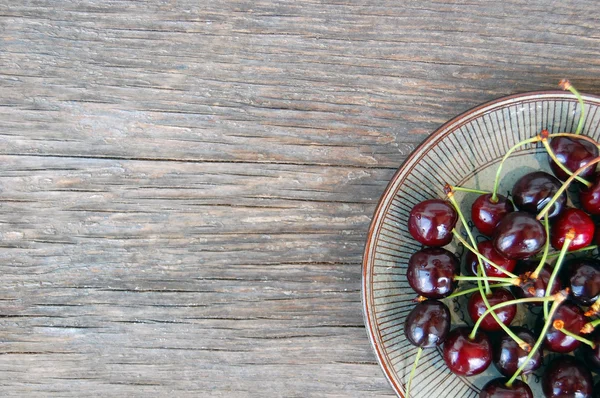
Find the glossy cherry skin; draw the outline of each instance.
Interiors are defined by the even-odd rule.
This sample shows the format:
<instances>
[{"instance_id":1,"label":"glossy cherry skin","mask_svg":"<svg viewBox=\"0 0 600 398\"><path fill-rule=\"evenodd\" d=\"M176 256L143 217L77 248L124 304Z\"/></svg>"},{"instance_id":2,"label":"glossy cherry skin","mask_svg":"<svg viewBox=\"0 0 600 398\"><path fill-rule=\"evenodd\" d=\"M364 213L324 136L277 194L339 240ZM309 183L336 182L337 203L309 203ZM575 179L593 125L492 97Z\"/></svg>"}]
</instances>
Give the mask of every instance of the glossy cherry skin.
<instances>
[{"instance_id":1,"label":"glossy cherry skin","mask_svg":"<svg viewBox=\"0 0 600 398\"><path fill-rule=\"evenodd\" d=\"M550 142L550 146L556 157L567 169L573 172L587 164L598 156L598 147L588 141L569 137L555 137ZM568 179L569 175L565 172L549 157L549 161L552 171L560 180L564 181ZM583 171L580 175L584 179L591 176L594 172L597 166L593 165Z\"/></svg>"},{"instance_id":2,"label":"glossy cherry skin","mask_svg":"<svg viewBox=\"0 0 600 398\"><path fill-rule=\"evenodd\" d=\"M592 187L587 187L582 185L581 189L579 193L580 204L583 209L588 213L594 215L600 215L600 173L595 173L593 177L588 181L592 182Z\"/></svg>"},{"instance_id":3,"label":"glossy cherry skin","mask_svg":"<svg viewBox=\"0 0 600 398\"><path fill-rule=\"evenodd\" d=\"M518 344L508 335L504 334L498 343L493 346L493 360L494 364L500 373L507 377L511 377L525 361L529 353L520 348ZM537 339L531 331L523 327L515 327L510 329L519 337L533 347ZM528 374L538 369L542 364L542 350L538 350L523 370L523 374Z\"/></svg>"},{"instance_id":4,"label":"glossy cherry skin","mask_svg":"<svg viewBox=\"0 0 600 398\"><path fill-rule=\"evenodd\" d=\"M470 376L479 374L485 371L489 366L492 360L491 344L487 335L480 330L472 341L469 337L472 328L463 326L456 328L449 333L444 343L443 350L443 357L446 364L451 371L456 374L462 376Z\"/></svg>"},{"instance_id":5,"label":"glossy cherry skin","mask_svg":"<svg viewBox=\"0 0 600 398\"><path fill-rule=\"evenodd\" d=\"M572 333L579 334L581 329L587 321L583 311L575 304L571 302L564 302L557 310L552 319L552 323L556 320L562 320L566 329ZM556 328L551 324L545 337L544 342L545 348L551 351L565 354L573 351L579 347L581 342L571 337L566 335ZM539 331L543 322L543 313L541 313L536 326Z\"/></svg>"},{"instance_id":6,"label":"glossy cherry skin","mask_svg":"<svg viewBox=\"0 0 600 398\"><path fill-rule=\"evenodd\" d=\"M479 398L535 398L529 386L521 380L516 379L510 388L505 385L508 382L509 378L497 378L486 383L480 392Z\"/></svg>"},{"instance_id":7,"label":"glossy cherry skin","mask_svg":"<svg viewBox=\"0 0 600 398\"><path fill-rule=\"evenodd\" d=\"M497 202L495 203L491 201L492 193L480 195L473 203L471 209L471 219L478 230L483 234L489 236L493 235L496 226L505 215L514 211L514 207L511 201L502 195L497 195Z\"/></svg>"},{"instance_id":8,"label":"glossy cherry skin","mask_svg":"<svg viewBox=\"0 0 600 398\"><path fill-rule=\"evenodd\" d=\"M445 339L450 329L451 319L448 307L442 302L435 300L427 300L417 304L411 311L405 321L404 326L404 332L408 340L414 345L423 348L430 348L440 345Z\"/></svg>"},{"instance_id":9,"label":"glossy cherry skin","mask_svg":"<svg viewBox=\"0 0 600 398\"><path fill-rule=\"evenodd\" d=\"M458 216L455 210L451 204L441 199L430 199L419 203L413 207L409 215L408 222L408 229L411 235L420 243L426 246L438 247L446 245L451 242L453 237L452 230L456 224Z\"/></svg>"},{"instance_id":10,"label":"glossy cherry skin","mask_svg":"<svg viewBox=\"0 0 600 398\"><path fill-rule=\"evenodd\" d=\"M596 372L600 372L600 329L596 329L593 333L585 336L588 339L594 342L596 346L593 348L586 344L581 344L581 352L586 364L589 366L591 370Z\"/></svg>"},{"instance_id":11,"label":"glossy cherry skin","mask_svg":"<svg viewBox=\"0 0 600 398\"><path fill-rule=\"evenodd\" d=\"M590 398L592 394L593 379L589 370L579 361L571 356L560 356L555 359L549 364L544 373L541 382L543 391L546 398L563 398L567 397L574 398Z\"/></svg>"},{"instance_id":12,"label":"glossy cherry skin","mask_svg":"<svg viewBox=\"0 0 600 398\"><path fill-rule=\"evenodd\" d=\"M543 226L533 215L523 212L514 212L506 215L500 222L497 227L493 240L493 245L497 252L506 258L518 260L528 258L540 252L543 248L547 238L545 230Z\"/></svg>"},{"instance_id":13,"label":"glossy cherry skin","mask_svg":"<svg viewBox=\"0 0 600 398\"><path fill-rule=\"evenodd\" d=\"M513 291L517 297L521 298L540 297L544 297L553 269L550 265L545 264L535 280L527 279L518 287L513 287ZM534 271L537 267L538 263L534 261L529 261L525 262L522 262L517 265L516 270L519 275L525 275ZM555 294L562 289L562 284L559 278L555 278L554 282L551 289L551 294ZM530 305L539 306L539 303L530 303Z\"/></svg>"},{"instance_id":14,"label":"glossy cherry skin","mask_svg":"<svg viewBox=\"0 0 600 398\"><path fill-rule=\"evenodd\" d=\"M469 315L475 323L485 312L487 308L479 292L474 292L469 299L467 307ZM487 297L490 307L510 300L514 300L514 296L507 290L503 288L492 289L492 294ZM517 313L517 306L515 305L503 307L494 311L503 324L510 325ZM489 313L482 321L479 327L483 330L488 331L496 331L501 330L501 326L496 321Z\"/></svg>"},{"instance_id":15,"label":"glossy cherry skin","mask_svg":"<svg viewBox=\"0 0 600 398\"><path fill-rule=\"evenodd\" d=\"M491 241L487 240L478 243L477 246L479 253L497 265L503 268L507 271L512 272L516 265L517 261L505 258L495 250ZM466 258L466 270L472 275L477 275L479 267L478 257L472 252L468 251ZM483 263L486 274L489 277L507 277L507 275L501 271L491 266L488 262L484 261Z\"/></svg>"},{"instance_id":16,"label":"glossy cherry skin","mask_svg":"<svg viewBox=\"0 0 600 398\"><path fill-rule=\"evenodd\" d=\"M518 209L535 215L540 212L560 188L562 184L558 179L551 175L542 171L537 171L525 175L516 182L512 190L513 202ZM552 218L560 214L566 205L567 195L563 192L548 213L548 217Z\"/></svg>"},{"instance_id":17,"label":"glossy cherry skin","mask_svg":"<svg viewBox=\"0 0 600 398\"><path fill-rule=\"evenodd\" d=\"M454 254L442 248L426 248L414 253L409 260L407 271L407 278L410 285L419 295L429 298L439 299L447 296L452 293L456 285L454 280L454 276L460 274L460 265L459 261Z\"/></svg>"},{"instance_id":18,"label":"glossy cherry skin","mask_svg":"<svg viewBox=\"0 0 600 398\"><path fill-rule=\"evenodd\" d=\"M571 296L575 302L581 305L588 306L594 303L600 296L600 260L593 258L587 257L574 259L564 264L564 270L563 274L566 284L570 289Z\"/></svg>"},{"instance_id":19,"label":"glossy cherry skin","mask_svg":"<svg viewBox=\"0 0 600 398\"><path fill-rule=\"evenodd\" d=\"M572 229L575 233L575 237L569 246L568 251L578 250L591 244L594 238L595 226L591 217L581 210L574 208L567 208L555 219L551 229L551 244L555 249L560 250L564 244L567 233Z\"/></svg>"}]
</instances>

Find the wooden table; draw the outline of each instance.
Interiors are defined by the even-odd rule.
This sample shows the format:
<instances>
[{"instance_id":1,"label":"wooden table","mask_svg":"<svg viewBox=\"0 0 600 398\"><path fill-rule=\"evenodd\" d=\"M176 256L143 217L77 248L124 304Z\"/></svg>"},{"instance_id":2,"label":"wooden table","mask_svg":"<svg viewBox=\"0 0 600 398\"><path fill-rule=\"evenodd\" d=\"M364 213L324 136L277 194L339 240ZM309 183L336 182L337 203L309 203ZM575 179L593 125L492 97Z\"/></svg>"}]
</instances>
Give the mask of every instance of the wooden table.
<instances>
[{"instance_id":1,"label":"wooden table","mask_svg":"<svg viewBox=\"0 0 600 398\"><path fill-rule=\"evenodd\" d=\"M512 93L555 88L559 78L567 77L584 92L600 94L600 41L597 3L586 1L364 1L338 0L278 1L270 0L36 1L0 3L0 309L0 395L20 397L199 397L394 397L379 367L364 329L360 293L362 251L373 210L390 177L415 146L446 120L482 102Z\"/></svg>"}]
</instances>

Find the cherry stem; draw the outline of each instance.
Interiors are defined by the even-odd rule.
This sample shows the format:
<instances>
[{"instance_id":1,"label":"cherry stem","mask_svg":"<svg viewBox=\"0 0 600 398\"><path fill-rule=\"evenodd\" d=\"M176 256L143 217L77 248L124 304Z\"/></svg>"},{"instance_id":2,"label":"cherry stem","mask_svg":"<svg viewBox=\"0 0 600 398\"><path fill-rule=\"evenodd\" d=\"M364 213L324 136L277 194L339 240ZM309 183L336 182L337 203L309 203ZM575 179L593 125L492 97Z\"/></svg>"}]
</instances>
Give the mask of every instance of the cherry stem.
<instances>
[{"instance_id":1,"label":"cherry stem","mask_svg":"<svg viewBox=\"0 0 600 398\"><path fill-rule=\"evenodd\" d=\"M455 208L463 226L466 231L469 238L473 246L476 246L476 241L468 227L468 224L454 196L454 192L450 189L447 193L447 196L449 200ZM486 296L492 293L489 286L489 280L484 279L485 291ZM484 278L487 276L482 262L480 258L478 258L478 264L482 274ZM446 188L449 188L448 184ZM489 308L489 305L486 306Z\"/></svg>"},{"instance_id":2,"label":"cherry stem","mask_svg":"<svg viewBox=\"0 0 600 398\"><path fill-rule=\"evenodd\" d=\"M545 322L544 326L536 342L523 363L508 381L505 385L510 388L518 376L522 372L538 350L543 342L551 323L551 316ZM550 310L550 314L552 317L560 305L567 297L567 295L561 294L562 298L555 300Z\"/></svg>"},{"instance_id":3,"label":"cherry stem","mask_svg":"<svg viewBox=\"0 0 600 398\"><path fill-rule=\"evenodd\" d=\"M593 332L596 327L596 326L600 325L600 319L595 319L597 320L591 321L589 322L584 325L580 331L582 333L587 334Z\"/></svg>"},{"instance_id":4,"label":"cherry stem","mask_svg":"<svg viewBox=\"0 0 600 398\"><path fill-rule=\"evenodd\" d=\"M498 167L495 178L494 186L490 200L493 203L497 203L498 201L497 193L499 186L501 172L503 167L504 163L513 152L520 147L527 144L539 142L542 138L538 134L538 136L519 142L507 151Z\"/></svg>"},{"instance_id":5,"label":"cherry stem","mask_svg":"<svg viewBox=\"0 0 600 398\"><path fill-rule=\"evenodd\" d=\"M580 249L574 250L569 252L569 254L573 254L588 251L593 250L598 248L598 246L596 245L591 245ZM556 253L552 253L548 254L547 258L553 258L559 256L560 252L554 252Z\"/></svg>"},{"instance_id":6,"label":"cherry stem","mask_svg":"<svg viewBox=\"0 0 600 398\"><path fill-rule=\"evenodd\" d=\"M564 79L559 82L559 86L564 90L567 90L574 94L578 101L581 107L579 122L576 130L575 135L579 135L583 128L585 108L583 99L579 92L575 89L567 79Z\"/></svg>"},{"instance_id":7,"label":"cherry stem","mask_svg":"<svg viewBox=\"0 0 600 398\"><path fill-rule=\"evenodd\" d=\"M452 231L454 235L461 244L470 251L474 254L481 260L489 264L496 269L502 272L506 275L512 278L517 278L518 276L508 271L502 267L496 264L478 252L478 250L474 248L466 242L454 228Z\"/></svg>"},{"instance_id":8,"label":"cherry stem","mask_svg":"<svg viewBox=\"0 0 600 398\"><path fill-rule=\"evenodd\" d=\"M472 293L479 291L479 287L475 287L469 289L455 292L444 298L449 299ZM505 283L501 283L490 285L490 289L501 287L508 287L513 285L513 283L507 282Z\"/></svg>"},{"instance_id":9,"label":"cherry stem","mask_svg":"<svg viewBox=\"0 0 600 398\"><path fill-rule=\"evenodd\" d=\"M589 167L600 162L600 156L595 158L585 165L576 170L563 184L557 191L551 200L547 204L540 212L536 217L539 220L547 213L554 203L560 196L568 187L577 176Z\"/></svg>"},{"instance_id":10,"label":"cherry stem","mask_svg":"<svg viewBox=\"0 0 600 398\"><path fill-rule=\"evenodd\" d=\"M600 296L589 308L585 315L589 317L594 315L598 313L600 310Z\"/></svg>"},{"instance_id":11,"label":"cherry stem","mask_svg":"<svg viewBox=\"0 0 600 398\"><path fill-rule=\"evenodd\" d=\"M475 324L471 333L469 336L470 339L474 339L477 331L483 319L493 311L505 307L514 305L521 304L536 302L540 302L547 303L551 301L559 300L565 292L560 292L556 294L549 297L538 297L522 298L508 301L497 304L486 310L479 318ZM527 351L528 349L521 347Z\"/></svg>"},{"instance_id":12,"label":"cherry stem","mask_svg":"<svg viewBox=\"0 0 600 398\"><path fill-rule=\"evenodd\" d=\"M556 320L553 322L553 326L567 336L568 336L576 340L589 346L593 349L596 347L595 343L577 334L570 331L563 326L565 326L563 321L561 320Z\"/></svg>"},{"instance_id":13,"label":"cherry stem","mask_svg":"<svg viewBox=\"0 0 600 398\"><path fill-rule=\"evenodd\" d=\"M547 259L550 246L550 239L549 222L547 212L544 216L544 226L547 239L546 240L542 257L541 256L540 262L538 266L530 276L530 279L534 280L538 277L544 266Z\"/></svg>"},{"instance_id":14,"label":"cherry stem","mask_svg":"<svg viewBox=\"0 0 600 398\"><path fill-rule=\"evenodd\" d=\"M412 380L416 371L417 366L420 358L423 351L423 347L419 347L417 351L415 361L411 370L407 384L406 389L406 398L410 398L410 389Z\"/></svg>"},{"instance_id":15,"label":"cherry stem","mask_svg":"<svg viewBox=\"0 0 600 398\"><path fill-rule=\"evenodd\" d=\"M483 194L488 194L491 192L487 191L481 190L463 187L457 186L450 186L450 188L454 191L458 191L470 193Z\"/></svg>"},{"instance_id":16,"label":"cherry stem","mask_svg":"<svg viewBox=\"0 0 600 398\"><path fill-rule=\"evenodd\" d=\"M542 139L542 143L551 158L563 171L569 175L573 175L573 172L566 167L556 156L554 153L547 140L547 138L543 137ZM576 179L588 187L591 187L592 184L586 180L581 177L576 176Z\"/></svg>"},{"instance_id":17,"label":"cherry stem","mask_svg":"<svg viewBox=\"0 0 600 398\"><path fill-rule=\"evenodd\" d=\"M572 229L567 232L565 239L558 258L556 262L552 273L548 281L545 291L545 297L549 297L556 277L564 259L566 253L575 235L575 231ZM544 305L544 314L547 319L549 312L548 304L547 301Z\"/></svg>"},{"instance_id":18,"label":"cherry stem","mask_svg":"<svg viewBox=\"0 0 600 398\"><path fill-rule=\"evenodd\" d=\"M592 138L584 135L578 135L571 133L554 133L548 135L548 138L561 137L566 137L579 139L587 141L600 148L600 144Z\"/></svg>"},{"instance_id":19,"label":"cherry stem","mask_svg":"<svg viewBox=\"0 0 600 398\"><path fill-rule=\"evenodd\" d=\"M520 277L512 278L493 277L481 276L463 276L457 275L453 277L455 281L483 281L498 282L509 283L512 285L519 286L521 283Z\"/></svg>"}]
</instances>

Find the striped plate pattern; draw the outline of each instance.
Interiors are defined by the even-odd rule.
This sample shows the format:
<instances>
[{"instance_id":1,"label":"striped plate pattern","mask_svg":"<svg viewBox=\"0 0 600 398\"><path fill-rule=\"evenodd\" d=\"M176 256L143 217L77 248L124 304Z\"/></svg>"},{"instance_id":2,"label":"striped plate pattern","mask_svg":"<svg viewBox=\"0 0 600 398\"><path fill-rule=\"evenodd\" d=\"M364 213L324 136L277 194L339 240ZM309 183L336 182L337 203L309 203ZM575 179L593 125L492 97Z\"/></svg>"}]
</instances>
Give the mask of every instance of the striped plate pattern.
<instances>
[{"instance_id":1,"label":"striped plate pattern","mask_svg":"<svg viewBox=\"0 0 600 398\"><path fill-rule=\"evenodd\" d=\"M445 183L491 190L498 162L510 147L523 140L532 137L545 127L552 133L574 132L579 118L579 105L571 93L552 91L521 94L503 98L480 106L453 119L434 132L404 163L391 180L377 207L369 232L363 262L362 297L366 328L383 371L398 395L404 398L405 384L416 354L416 349L404 338L403 327L404 319L413 306L415 296L406 279L406 267L409 257L422 247L407 233L407 216L414 205L423 200L436 197L444 198L443 189ZM492 378L500 376L492 365L485 374L472 378L457 377L448 370L441 357L441 349L432 349L424 352L412 387L411 398L477 397L483 384ZM505 167L500 192L508 192L516 179L527 172L536 169L549 170L543 148L529 145L517 151ZM600 97L585 95L585 123L583 133L597 140L600 138ZM464 323L466 319L457 300L449 304L453 317L453 324ZM538 377L532 376L529 381L535 396L543 396L537 382ZM461 207L468 212L473 194L461 195ZM460 254L460 248L453 246L448 248Z\"/></svg>"}]
</instances>

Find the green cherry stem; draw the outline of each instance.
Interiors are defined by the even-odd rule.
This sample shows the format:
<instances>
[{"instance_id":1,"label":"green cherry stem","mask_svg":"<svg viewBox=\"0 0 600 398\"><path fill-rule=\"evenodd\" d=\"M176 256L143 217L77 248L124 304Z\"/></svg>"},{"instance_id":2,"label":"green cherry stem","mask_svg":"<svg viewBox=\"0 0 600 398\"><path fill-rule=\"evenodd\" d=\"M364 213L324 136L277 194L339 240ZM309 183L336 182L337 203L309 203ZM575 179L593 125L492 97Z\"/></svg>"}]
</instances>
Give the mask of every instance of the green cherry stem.
<instances>
[{"instance_id":1,"label":"green cherry stem","mask_svg":"<svg viewBox=\"0 0 600 398\"><path fill-rule=\"evenodd\" d=\"M566 234L565 239L558 258L556 262L552 273L548 281L545 291L545 297L549 297L555 280L559 270L563 262L566 253L571 243L575 236L575 231L571 228ZM544 303L544 316L547 318L549 314L548 302Z\"/></svg>"},{"instance_id":2,"label":"green cherry stem","mask_svg":"<svg viewBox=\"0 0 600 398\"><path fill-rule=\"evenodd\" d=\"M561 331L564 334L580 342L589 346L593 349L596 347L595 343L590 340L583 337L566 329L564 323L564 321L560 320L555 320L553 323L554 328Z\"/></svg>"},{"instance_id":3,"label":"green cherry stem","mask_svg":"<svg viewBox=\"0 0 600 398\"><path fill-rule=\"evenodd\" d=\"M589 167L600 162L600 156L595 158L585 165L576 170L563 184L557 191L550 201L546 205L540 212L536 217L539 220L547 213L552 206L560 196L568 187L577 176Z\"/></svg>"},{"instance_id":4,"label":"green cherry stem","mask_svg":"<svg viewBox=\"0 0 600 398\"><path fill-rule=\"evenodd\" d=\"M597 320L591 321L589 322L584 325L580 331L582 333L587 334L593 332L595 328L599 325L600 325L600 319L595 319Z\"/></svg>"},{"instance_id":5,"label":"green cherry stem","mask_svg":"<svg viewBox=\"0 0 600 398\"><path fill-rule=\"evenodd\" d=\"M514 151L520 147L527 144L534 143L541 141L542 137L538 135L534 137L520 142L515 145L507 151L497 169L492 193L492 197L490 199L491 202L496 203L498 202L497 192L499 187L500 178L502 169L505 162Z\"/></svg>"},{"instance_id":6,"label":"green cherry stem","mask_svg":"<svg viewBox=\"0 0 600 398\"><path fill-rule=\"evenodd\" d=\"M547 259L550 246L550 239L549 222L547 212L544 216L544 226L547 239L546 240L542 257L541 256L540 262L538 266L530 276L530 279L536 280L544 266Z\"/></svg>"},{"instance_id":7,"label":"green cherry stem","mask_svg":"<svg viewBox=\"0 0 600 398\"><path fill-rule=\"evenodd\" d=\"M548 154L551 158L563 171L569 175L574 173L566 167L563 163L559 161L549 144L547 139L548 133L545 129L542 133L542 141L541 141L545 148ZM581 177L577 176L576 179L588 187L591 187L591 183Z\"/></svg>"},{"instance_id":8,"label":"green cherry stem","mask_svg":"<svg viewBox=\"0 0 600 398\"><path fill-rule=\"evenodd\" d=\"M599 247L596 245L591 245L580 249L574 250L569 252L569 254L573 254L578 253L589 251L597 249ZM560 252L555 252L547 255L548 260L549 259L554 258L559 256Z\"/></svg>"},{"instance_id":9,"label":"green cherry stem","mask_svg":"<svg viewBox=\"0 0 600 398\"><path fill-rule=\"evenodd\" d=\"M520 277L510 278L479 276L466 276L456 275L454 278L455 281L481 281L496 282L509 283L512 285L519 286L521 283Z\"/></svg>"},{"instance_id":10,"label":"green cherry stem","mask_svg":"<svg viewBox=\"0 0 600 398\"><path fill-rule=\"evenodd\" d=\"M470 251L478 257L481 261L486 262L496 269L502 272L506 275L512 278L517 278L518 276L508 271L502 267L496 264L478 252L478 250L474 248L466 242L454 228L452 232L457 240Z\"/></svg>"},{"instance_id":11,"label":"green cherry stem","mask_svg":"<svg viewBox=\"0 0 600 398\"><path fill-rule=\"evenodd\" d=\"M560 295L564 294L562 291L556 294L548 297L534 297L511 300L497 304L486 310L479 318L475 324L469 338L473 339L474 338L479 327L484 318L493 311L505 307L520 304L531 303L535 302L537 303L541 302L546 303L557 300ZM523 347L520 347L527 351L529 351ZM531 348L528 344L526 345Z\"/></svg>"},{"instance_id":12,"label":"green cherry stem","mask_svg":"<svg viewBox=\"0 0 600 398\"><path fill-rule=\"evenodd\" d=\"M448 199L455 208L463 226L464 227L471 242L473 246L476 246L476 241L468 227L468 224L455 198L454 197L454 193L451 188L447 183L445 188ZM489 280L484 279L485 293L484 295L482 291L482 296L486 296L492 294L489 285ZM487 277L483 264L480 258L478 258L478 262L483 278ZM486 303L486 307L490 307Z\"/></svg>"},{"instance_id":13,"label":"green cherry stem","mask_svg":"<svg viewBox=\"0 0 600 398\"><path fill-rule=\"evenodd\" d=\"M472 288L455 292L444 298L449 299L469 294L479 291L479 287L476 287ZM501 283L490 285L491 290L492 289L500 287L506 287L513 286L513 283L509 282L504 282L506 283Z\"/></svg>"},{"instance_id":14,"label":"green cherry stem","mask_svg":"<svg viewBox=\"0 0 600 398\"><path fill-rule=\"evenodd\" d=\"M470 193L483 194L488 194L491 192L487 191L481 190L463 187L457 186L450 186L450 187L453 191L457 191Z\"/></svg>"},{"instance_id":15,"label":"green cherry stem","mask_svg":"<svg viewBox=\"0 0 600 398\"><path fill-rule=\"evenodd\" d=\"M576 130L575 135L579 135L582 132L584 121L585 108L583 99L579 92L575 89L567 79L563 79L559 82L559 86L564 90L567 90L574 94L578 101L581 108L579 122Z\"/></svg>"},{"instance_id":16,"label":"green cherry stem","mask_svg":"<svg viewBox=\"0 0 600 398\"><path fill-rule=\"evenodd\" d=\"M423 351L423 347L419 347L417 351L416 358L410 373L406 388L406 398L410 398L410 389L412 381L413 378L416 371L417 365L421 356Z\"/></svg>"},{"instance_id":17,"label":"green cherry stem","mask_svg":"<svg viewBox=\"0 0 600 398\"><path fill-rule=\"evenodd\" d=\"M505 386L511 387L514 382L521 372L522 372L538 350L543 342L551 323L551 318L554 314L562 302L567 298L567 294L559 292L561 297L555 300L550 310L550 317L546 320L543 328L536 342L523 363L508 381Z\"/></svg>"}]
</instances>

